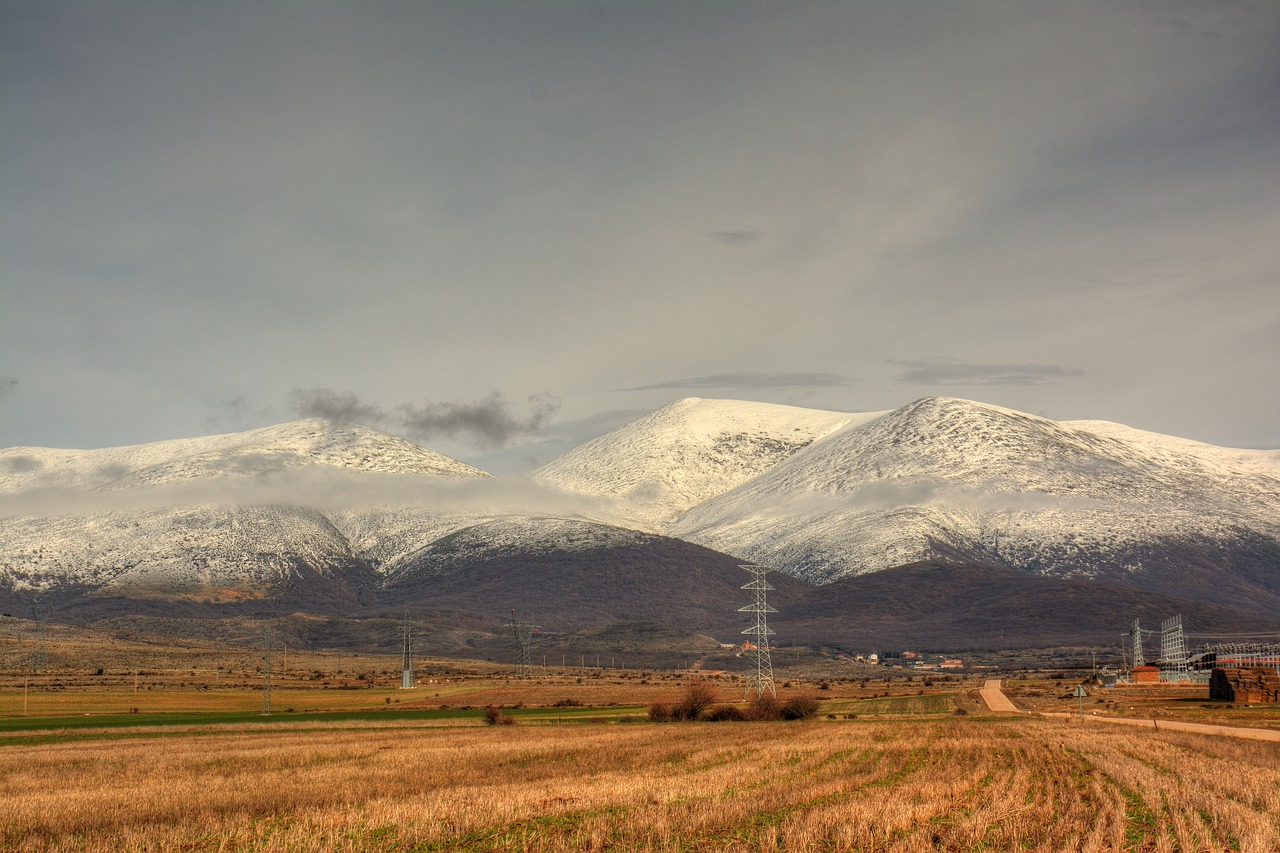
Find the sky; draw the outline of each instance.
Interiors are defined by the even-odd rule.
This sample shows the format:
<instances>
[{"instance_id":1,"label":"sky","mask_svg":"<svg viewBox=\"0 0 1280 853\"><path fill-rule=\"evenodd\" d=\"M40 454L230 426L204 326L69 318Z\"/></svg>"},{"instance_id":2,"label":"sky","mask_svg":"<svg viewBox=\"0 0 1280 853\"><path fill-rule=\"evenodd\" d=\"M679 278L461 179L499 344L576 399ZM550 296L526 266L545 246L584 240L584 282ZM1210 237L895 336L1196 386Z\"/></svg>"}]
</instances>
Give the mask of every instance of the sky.
<instances>
[{"instance_id":1,"label":"sky","mask_svg":"<svg viewBox=\"0 0 1280 853\"><path fill-rule=\"evenodd\" d=\"M1227 446L1280 448L1280 3L1182 0L903 0L783 3L748 0L207 0L0 0L0 445L94 448L234 431L318 415L364 422L501 474L528 468L643 413L683 397L746 399L853 412L888 410L932 394L975 399L1057 419L1101 419Z\"/></svg>"}]
</instances>

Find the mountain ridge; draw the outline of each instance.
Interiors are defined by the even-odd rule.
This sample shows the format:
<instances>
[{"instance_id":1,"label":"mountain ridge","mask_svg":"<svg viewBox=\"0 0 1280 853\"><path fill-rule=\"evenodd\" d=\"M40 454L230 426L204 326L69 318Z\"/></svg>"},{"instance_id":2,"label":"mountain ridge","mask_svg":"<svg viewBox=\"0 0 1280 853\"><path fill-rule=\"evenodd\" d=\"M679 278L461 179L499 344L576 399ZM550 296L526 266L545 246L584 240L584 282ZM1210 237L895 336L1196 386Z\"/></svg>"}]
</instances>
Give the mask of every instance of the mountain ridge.
<instances>
[{"instance_id":1,"label":"mountain ridge","mask_svg":"<svg viewBox=\"0 0 1280 853\"><path fill-rule=\"evenodd\" d=\"M661 616L664 593L686 628L724 604L728 586L675 583L671 568L680 553L706 566L758 562L835 593L857 577L924 562L964 574L976 566L1044 579L1009 601L1040 611L1055 582L1113 598L1118 587L1170 601L1202 601L1210 618L1226 619L1218 610L1264 617L1280 611L1280 452L1223 448L1101 421L1057 421L959 398L925 397L889 412L848 413L740 401L689 399L670 404L554 459L523 480L505 480L378 430L314 419L219 436L94 451L12 448L0 452L0 598L16 602L61 590L66 601L171 601L246 606L290 599L333 610L442 596L469 621L484 600L520 601L521 565L537 566L546 589L565 589L556 571L592 592L581 613L623 619L626 589L644 597L643 618ZM612 559L637 578L650 570L668 583L602 583ZM844 631L823 615L834 637Z\"/></svg>"}]
</instances>

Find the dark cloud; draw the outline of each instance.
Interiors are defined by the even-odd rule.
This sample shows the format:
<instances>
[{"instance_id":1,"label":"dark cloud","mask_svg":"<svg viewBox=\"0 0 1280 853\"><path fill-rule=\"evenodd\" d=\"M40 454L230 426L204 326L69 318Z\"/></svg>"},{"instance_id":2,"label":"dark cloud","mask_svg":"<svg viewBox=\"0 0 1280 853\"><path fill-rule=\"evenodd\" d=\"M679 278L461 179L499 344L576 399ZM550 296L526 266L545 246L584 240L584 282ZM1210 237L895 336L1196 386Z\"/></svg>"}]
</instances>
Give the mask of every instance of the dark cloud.
<instances>
[{"instance_id":1,"label":"dark cloud","mask_svg":"<svg viewBox=\"0 0 1280 853\"><path fill-rule=\"evenodd\" d=\"M929 361L892 361L906 369L897 377L898 381L913 384L990 386L1001 385L1039 385L1051 380L1084 375L1084 370L1053 365L1035 364L979 364L947 359Z\"/></svg>"},{"instance_id":2,"label":"dark cloud","mask_svg":"<svg viewBox=\"0 0 1280 853\"><path fill-rule=\"evenodd\" d=\"M376 404L363 401L354 394L319 388L294 390L290 396L291 407L302 417L318 417L340 423L354 423L403 433L416 440L427 440L442 436L468 440L482 448L500 448L517 439L543 432L561 405L559 399L547 394L530 396L525 411L520 411L498 391L474 402L439 402L405 403L388 412Z\"/></svg>"},{"instance_id":3,"label":"dark cloud","mask_svg":"<svg viewBox=\"0 0 1280 853\"><path fill-rule=\"evenodd\" d=\"M704 390L711 389L771 389L805 387L835 387L848 385L848 378L832 373L785 373L731 372L666 381L655 384L618 389L622 391L642 391L666 389Z\"/></svg>"},{"instance_id":4,"label":"dark cloud","mask_svg":"<svg viewBox=\"0 0 1280 853\"><path fill-rule=\"evenodd\" d=\"M755 230L745 229L733 229L711 232L708 236L728 245L736 247L742 247L759 241L762 237L761 233Z\"/></svg>"},{"instance_id":5,"label":"dark cloud","mask_svg":"<svg viewBox=\"0 0 1280 853\"><path fill-rule=\"evenodd\" d=\"M18 383L16 379L6 376L0 376L0 399L8 396L14 392Z\"/></svg>"},{"instance_id":6,"label":"dark cloud","mask_svg":"<svg viewBox=\"0 0 1280 853\"><path fill-rule=\"evenodd\" d=\"M527 398L528 413L517 414L510 403L499 393L495 392L485 398L471 403L450 402L401 405L396 411L396 417L403 428L415 437L425 439L441 435L450 437L469 436L485 447L502 447L517 438L536 434L544 431L559 408L561 401L549 395L538 395Z\"/></svg>"},{"instance_id":7,"label":"dark cloud","mask_svg":"<svg viewBox=\"0 0 1280 853\"><path fill-rule=\"evenodd\" d=\"M378 405L362 402L353 394L318 388L310 389L295 389L290 395L290 405L300 416L322 418L339 423L355 423L372 427L380 426L386 424L387 416Z\"/></svg>"}]
</instances>

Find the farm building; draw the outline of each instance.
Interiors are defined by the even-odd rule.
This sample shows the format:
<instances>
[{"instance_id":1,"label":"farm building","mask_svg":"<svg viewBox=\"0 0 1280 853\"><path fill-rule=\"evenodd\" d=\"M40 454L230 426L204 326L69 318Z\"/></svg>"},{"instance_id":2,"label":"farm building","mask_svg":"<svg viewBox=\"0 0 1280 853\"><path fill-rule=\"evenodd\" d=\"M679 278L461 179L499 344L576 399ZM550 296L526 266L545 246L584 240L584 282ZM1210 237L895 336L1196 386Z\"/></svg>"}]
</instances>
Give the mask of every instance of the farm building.
<instances>
[{"instance_id":1,"label":"farm building","mask_svg":"<svg viewBox=\"0 0 1280 853\"><path fill-rule=\"evenodd\" d=\"M1130 679L1132 683L1159 683L1160 679L1159 677L1160 673L1158 667L1150 665L1146 665L1133 668L1130 671Z\"/></svg>"}]
</instances>

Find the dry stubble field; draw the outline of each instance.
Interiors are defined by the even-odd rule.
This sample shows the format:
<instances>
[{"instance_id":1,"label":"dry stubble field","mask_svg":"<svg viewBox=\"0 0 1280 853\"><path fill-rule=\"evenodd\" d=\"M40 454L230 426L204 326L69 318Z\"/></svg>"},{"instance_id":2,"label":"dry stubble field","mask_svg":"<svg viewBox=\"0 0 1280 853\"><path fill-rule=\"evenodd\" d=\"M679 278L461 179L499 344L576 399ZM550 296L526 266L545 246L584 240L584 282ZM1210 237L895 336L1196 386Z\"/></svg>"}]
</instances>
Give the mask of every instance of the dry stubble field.
<instances>
[{"instance_id":1,"label":"dry stubble field","mask_svg":"<svg viewBox=\"0 0 1280 853\"><path fill-rule=\"evenodd\" d=\"M726 723L404 728L392 726L171 733L141 729L116 739L13 743L0 751L0 802L5 803L0 849L19 851L186 851L675 850L853 850L1274 851L1280 849L1280 744L1029 719L952 719L885 722Z\"/></svg>"}]
</instances>

